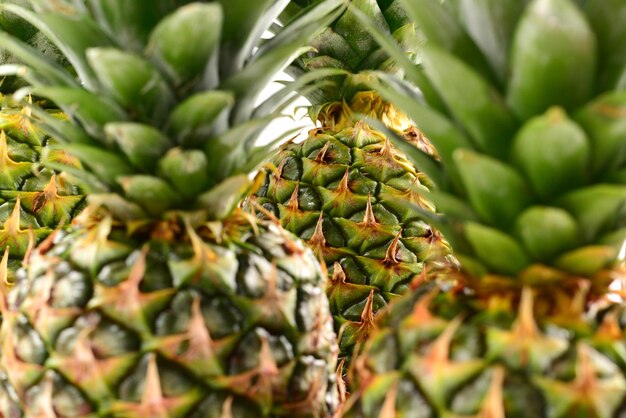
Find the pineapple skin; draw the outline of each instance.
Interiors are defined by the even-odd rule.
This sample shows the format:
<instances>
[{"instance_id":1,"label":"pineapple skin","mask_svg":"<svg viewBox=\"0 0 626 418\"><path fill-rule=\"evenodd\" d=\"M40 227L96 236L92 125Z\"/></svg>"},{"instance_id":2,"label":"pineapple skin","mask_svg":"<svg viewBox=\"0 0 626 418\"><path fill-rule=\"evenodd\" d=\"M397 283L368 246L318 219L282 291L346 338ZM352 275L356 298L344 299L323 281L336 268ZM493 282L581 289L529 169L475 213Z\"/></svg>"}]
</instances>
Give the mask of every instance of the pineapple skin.
<instances>
[{"instance_id":1,"label":"pineapple skin","mask_svg":"<svg viewBox=\"0 0 626 418\"><path fill-rule=\"evenodd\" d=\"M444 216L440 220L460 262L461 272L440 276L441 285L415 283L412 293L390 305L366 343L361 346L350 373L352 396L342 414L346 417L544 418L587 417L618 418L626 415L626 370L624 360L624 295L609 288L614 280L623 280L623 261L617 257L624 242L624 144L624 48L623 44L625 1L563 0L430 2L405 0L404 4L427 40L422 49L420 67L405 63L404 69L424 72L416 80L422 94L385 75L374 85L386 99L397 100L439 151L441 166L430 168L435 184L433 199ZM399 137L395 142L403 151L408 149Z\"/></svg>"},{"instance_id":2,"label":"pineapple skin","mask_svg":"<svg viewBox=\"0 0 626 418\"><path fill-rule=\"evenodd\" d=\"M380 318L368 341L361 347L353 362L349 375L353 393L341 415L348 418L399 417L511 418L620 417L626 413L626 364L623 357L626 310L623 304L606 301L599 301L587 310L584 306L584 296L568 302L559 313L537 313L537 298L530 288L526 288L519 299L497 296L482 298L464 295L462 286L445 292L432 283L419 287L391 305Z\"/></svg>"},{"instance_id":3,"label":"pineapple skin","mask_svg":"<svg viewBox=\"0 0 626 418\"><path fill-rule=\"evenodd\" d=\"M434 210L432 204L421 195L430 185L429 179L421 173L380 133L361 121L342 121L331 126L313 129L303 142L286 144L272 161L276 168L267 170L265 183L256 194L254 202L280 220L283 227L304 239L328 268L329 283L327 291L340 340L341 354L349 357L354 345L365 338L373 315L390 301L405 292L414 277L452 265L449 246L438 231L422 220L419 213L411 205L430 211ZM428 147L427 142L421 142L417 131L408 127L404 136L419 146ZM372 97L371 92L357 94Z\"/></svg>"},{"instance_id":4,"label":"pineapple skin","mask_svg":"<svg viewBox=\"0 0 626 418\"><path fill-rule=\"evenodd\" d=\"M218 241L206 230L193 231L186 242L179 234L163 234L158 238L128 237L119 226L111 226L111 218L103 218L68 232L58 231L32 254L27 267L8 299L3 298L1 337L3 344L1 361L4 381L0 396L0 412L5 416L35 417L54 410L57 417L263 417L331 417L336 406L334 365L338 354L327 301L321 285L326 280L312 251L275 225L257 225L258 232L234 217L221 224L230 231Z\"/></svg>"},{"instance_id":5,"label":"pineapple skin","mask_svg":"<svg viewBox=\"0 0 626 418\"><path fill-rule=\"evenodd\" d=\"M0 176L0 252L9 251L9 273L11 281L30 247L37 244L62 223L69 223L83 207L83 191L68 174L55 171L45 167L45 163L56 163L73 169L80 167L79 161L61 149L49 149L55 141L48 135L32 123L30 105L19 105L3 96L0 114L0 165L2 174ZM50 111L52 116L63 119L61 112Z\"/></svg>"},{"instance_id":6,"label":"pineapple skin","mask_svg":"<svg viewBox=\"0 0 626 418\"><path fill-rule=\"evenodd\" d=\"M68 231L57 230L31 252L14 288L0 279L1 342L0 407L2 416L153 418L196 417L243 418L300 416L314 418L333 417L338 403L335 372L338 351L325 291L325 277L313 252L279 226L256 221L236 208L255 186L251 174L271 152L256 143L260 131L280 114L290 97L278 94L265 106L253 107L262 88L297 55L317 31L335 18L343 6L342 1L327 0L308 17L300 19L259 48L264 28L270 28L284 3L271 0L250 5L247 1L140 0L131 2L52 2L32 0L37 12L9 4L0 4L0 9L18 15L52 36L74 69L51 65L43 59L29 59L28 82L69 116L68 124L48 117L39 125L58 139L83 164L75 174L93 189L87 206ZM17 55L41 58L43 53L2 35L0 43ZM8 275L7 252L0 266L1 279ZM79 40L74 33L89 34Z\"/></svg>"}]
</instances>

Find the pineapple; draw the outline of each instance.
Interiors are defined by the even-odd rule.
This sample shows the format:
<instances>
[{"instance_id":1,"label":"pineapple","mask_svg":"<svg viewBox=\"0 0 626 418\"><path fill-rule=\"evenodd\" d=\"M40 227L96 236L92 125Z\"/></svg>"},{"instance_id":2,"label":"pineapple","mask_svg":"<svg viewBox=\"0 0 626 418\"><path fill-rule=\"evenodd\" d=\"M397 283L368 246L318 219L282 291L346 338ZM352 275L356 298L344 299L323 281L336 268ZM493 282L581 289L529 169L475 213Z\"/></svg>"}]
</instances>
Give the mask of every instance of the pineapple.
<instances>
[{"instance_id":1,"label":"pineapple","mask_svg":"<svg viewBox=\"0 0 626 418\"><path fill-rule=\"evenodd\" d=\"M440 284L414 282L414 291L387 311L354 361L350 374L353 396L345 417L582 417L605 418L626 416L625 306L609 289L614 280L623 278L623 264L618 255L626 237L624 226L626 149L626 96L624 92L626 68L626 3L622 0L535 0L524 2L512 0L405 1L406 8L428 42L421 48L419 65L399 59L422 93L384 74L373 84L386 98L395 100L439 150L441 165L429 165L427 172L435 184L429 196L446 216L442 220L424 211L424 215L441 226L460 261L461 271L440 278ZM361 19L385 46L401 50L371 22ZM426 157L397 139L396 144L421 162Z\"/></svg>"},{"instance_id":2,"label":"pineapple","mask_svg":"<svg viewBox=\"0 0 626 418\"><path fill-rule=\"evenodd\" d=\"M257 186L250 173L272 149L255 143L259 133L291 98L283 91L255 107L255 98L276 73L305 50L309 39L338 15L342 1L327 1L268 40L260 38L284 6L282 1L123 1L93 0L84 2L36 2L36 13L11 5L0 6L30 22L56 43L71 63L78 77L33 58L27 71L20 72L32 85L33 94L50 99L69 116L71 124L44 117L39 124L80 160L84 170L80 176L93 190L87 208L73 222L72 229L56 231L33 251L14 288L1 296L0 416L51 417L233 417L332 417L337 401L334 371L338 351L324 288L325 278L315 256L304 244L272 222L258 222L238 209L238 202ZM1 42L14 53L36 52L22 42ZM6 271L7 256L0 265L0 275Z\"/></svg>"},{"instance_id":3,"label":"pineapple","mask_svg":"<svg viewBox=\"0 0 626 418\"><path fill-rule=\"evenodd\" d=\"M45 133L33 125L31 121L33 116L30 104L20 104L9 96L25 83L15 77L4 77L0 85L0 187L0 255L9 250L10 255L9 268L10 281L14 280L14 273L21 266L21 262L30 246L40 241L61 223L68 222L80 210L82 201L81 190L71 180L67 174L52 171L48 166L75 168L79 167L79 162L62 150L52 148L54 141ZM31 25L10 12L0 12L0 28L37 49L49 59L62 63L66 62L51 42ZM7 65L19 63L20 54L14 55L6 50L1 50L0 63ZM50 116L63 119L63 115L55 109L49 109ZM25 4L20 0L5 1L4 3Z\"/></svg>"},{"instance_id":4,"label":"pineapple","mask_svg":"<svg viewBox=\"0 0 626 418\"><path fill-rule=\"evenodd\" d=\"M383 100L376 92L365 89L366 71L377 69L393 72L398 70L370 36L356 25L355 13L363 13L372 17L378 25L403 43L408 55L417 44L413 23L408 22L398 1L351 1L351 8L318 36L312 44L315 50L299 60L291 71L300 78L315 69L334 69L335 73L328 82L306 94L313 104L309 114L320 123L302 143L289 143L272 159L275 169L269 169L265 184L258 193L255 203L265 212L279 219L285 228L306 240L328 267L330 283L327 290L340 342L341 355L349 358L355 343L366 338L374 314L396 296L405 292L413 277L422 274L426 266L432 271L447 265L448 246L439 232L420 219L419 215L408 203L414 203L426 210L434 210L432 204L423 198L422 192L430 186L429 180L393 146L384 133L364 121L364 116L376 120L402 135L410 143L428 152L433 149L400 110ZM297 14L309 1L293 1L282 18Z\"/></svg>"},{"instance_id":5,"label":"pineapple","mask_svg":"<svg viewBox=\"0 0 626 418\"><path fill-rule=\"evenodd\" d=\"M0 99L3 105L0 111L0 187L0 253L9 253L9 280L13 282L15 272L21 265L21 261L32 246L43 239L59 225L70 221L82 207L83 199L80 189L66 173L54 171L44 166L48 164L60 167L79 168L79 162L63 150L52 149L53 139L31 122L31 107L27 105L22 107L14 103L6 96ZM50 115L63 120L63 115L52 110Z\"/></svg>"}]
</instances>

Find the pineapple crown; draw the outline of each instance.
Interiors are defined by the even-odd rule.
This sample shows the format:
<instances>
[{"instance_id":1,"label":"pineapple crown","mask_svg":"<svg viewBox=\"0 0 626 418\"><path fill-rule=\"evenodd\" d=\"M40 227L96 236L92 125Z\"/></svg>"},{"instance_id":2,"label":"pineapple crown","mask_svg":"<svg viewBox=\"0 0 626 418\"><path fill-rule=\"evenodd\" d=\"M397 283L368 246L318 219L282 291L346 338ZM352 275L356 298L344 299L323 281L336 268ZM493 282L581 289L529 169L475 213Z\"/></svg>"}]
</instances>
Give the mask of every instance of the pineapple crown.
<instances>
[{"instance_id":1,"label":"pineapple crown","mask_svg":"<svg viewBox=\"0 0 626 418\"><path fill-rule=\"evenodd\" d=\"M168 211L200 210L210 219L222 219L253 186L248 174L268 156L275 144L257 145L258 134L295 96L295 90L316 79L315 73L257 104L260 93L276 74L309 48L305 45L317 31L334 20L342 6L343 0L325 1L284 27L270 39L262 38L287 3L281 0L217 0L213 1L157 0L69 0L59 1L31 0L33 10L13 4L0 4L0 12L12 14L31 24L54 43L70 63L77 76L18 38L0 32L0 46L16 55L24 65L5 65L0 68L2 74L18 74L32 86L28 92L52 100L70 117L71 123L63 123L35 109L40 125L63 143L62 147L80 159L85 170L73 172L97 192L89 199L106 207L116 218L124 220L161 218Z\"/></svg>"},{"instance_id":2,"label":"pineapple crown","mask_svg":"<svg viewBox=\"0 0 626 418\"><path fill-rule=\"evenodd\" d=\"M421 41L416 32L414 24L409 20L399 0L351 0L349 8L318 35L314 39L311 45L313 49L302 56L289 67L290 74L297 78L310 71L322 68L335 68L344 72L332 78L329 83L321 84L319 88L303 93L318 109L329 102L350 101L357 92L372 90L367 83L369 77L363 72L373 70L380 70L401 76L403 71L378 44L366 28L359 23L358 16L367 16L379 30L395 38L408 55L412 57ZM288 23L293 19L307 13L309 9L321 0L292 0L280 17L279 21Z\"/></svg>"},{"instance_id":3,"label":"pineapple crown","mask_svg":"<svg viewBox=\"0 0 626 418\"><path fill-rule=\"evenodd\" d=\"M464 266L475 278L490 274L527 278L528 283L555 280L562 276L599 277L603 285L612 280L607 275L626 236L623 211L626 206L626 48L626 3L622 0L462 0L456 1L404 0L406 10L428 41L419 50L419 64L411 62L396 41L369 19L359 16L359 20L405 71L407 83L381 72L372 86L403 109L438 150L441 160L437 161L398 138L394 141L437 185L430 196L445 217L432 217L451 241Z\"/></svg>"}]
</instances>

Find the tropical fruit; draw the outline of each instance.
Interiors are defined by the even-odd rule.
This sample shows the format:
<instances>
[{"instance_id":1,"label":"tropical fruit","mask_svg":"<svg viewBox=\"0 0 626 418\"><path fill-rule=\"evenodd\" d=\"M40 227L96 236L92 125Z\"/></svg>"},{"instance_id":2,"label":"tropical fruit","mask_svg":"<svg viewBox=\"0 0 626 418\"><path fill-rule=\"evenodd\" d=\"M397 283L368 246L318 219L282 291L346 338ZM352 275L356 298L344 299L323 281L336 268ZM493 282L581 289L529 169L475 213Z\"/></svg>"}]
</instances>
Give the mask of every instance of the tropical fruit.
<instances>
[{"instance_id":1,"label":"tropical fruit","mask_svg":"<svg viewBox=\"0 0 626 418\"><path fill-rule=\"evenodd\" d=\"M54 171L46 166L51 165L58 167L79 168L80 163L66 152L52 147L54 142L45 132L33 125L30 105L20 106L7 97L1 97L0 115L0 252L9 254L9 280L13 281L15 272L19 267L28 250L43 239L62 223L69 223L81 208L83 199L80 189L66 173ZM60 112L51 110L49 116L61 119L65 118Z\"/></svg>"},{"instance_id":2,"label":"tropical fruit","mask_svg":"<svg viewBox=\"0 0 626 418\"><path fill-rule=\"evenodd\" d=\"M417 44L414 25L408 21L398 1L351 2L351 8L321 33L312 44L314 51L298 60L291 70L296 77L306 77L307 72L320 69L329 71L329 78L317 88L304 92L312 103L309 113L319 127L312 130L303 142L286 144L272 160L275 169L269 169L265 184L257 194L256 203L265 211L278 218L284 227L306 240L328 267L330 283L327 291L339 336L341 355L349 357L355 343L366 337L373 315L397 295L404 293L414 276L444 268L450 263L448 246L438 231L422 220L411 204L432 212L435 208L422 195L431 183L388 139L384 128L368 122L364 118L370 118L390 130L398 132L413 146L432 153L432 147L404 114L362 83L371 69L398 72L392 61L368 34L357 25L355 13L368 15L384 30L402 42L408 55ZM301 11L308 1L293 1L283 16L285 20Z\"/></svg>"},{"instance_id":3,"label":"tropical fruit","mask_svg":"<svg viewBox=\"0 0 626 418\"><path fill-rule=\"evenodd\" d=\"M624 276L618 257L624 241L624 209L626 190L623 174L626 160L624 72L626 68L626 51L623 41L626 1L533 0L529 2L476 0L447 2L406 0L405 7L427 41L420 51L420 65L400 60L407 72L414 68L421 94L384 74L373 84L387 99L396 101L438 149L442 165L428 165L426 172L434 182L430 197L445 216L443 221L425 213L431 221L439 223L460 261L461 272L439 278L449 293L416 286L417 291L390 311L354 362L352 407L344 415L359 417L471 416L476 417L617 417L626 414L626 365L623 355L623 302L610 292L610 284ZM388 47L401 49L365 19L360 20ZM420 162L425 156L397 139L396 144Z\"/></svg>"},{"instance_id":4,"label":"tropical fruit","mask_svg":"<svg viewBox=\"0 0 626 418\"><path fill-rule=\"evenodd\" d=\"M441 417L510 418L569 417L579 418L620 417L626 413L626 364L623 356L626 312L622 303L597 302L587 306L584 291L573 300L564 301L550 313L535 314L539 300L530 288L525 288L518 303L494 296L483 299L464 294L463 288L443 291L433 283L422 286L391 305L380 317L358 357L354 359L350 374L353 394L342 417Z\"/></svg>"},{"instance_id":5,"label":"tropical fruit","mask_svg":"<svg viewBox=\"0 0 626 418\"><path fill-rule=\"evenodd\" d=\"M12 99L12 94L26 83L15 76L7 76L3 74L0 89L0 253L10 250L9 275L11 280L30 246L40 241L62 222L68 223L80 208L82 190L72 182L68 175L52 171L51 166L75 168L80 164L61 149L52 150L53 141L48 134L34 126L31 120L34 116L28 102L22 103ZM10 34L35 48L48 59L63 64L67 64L59 50L36 28L10 12L0 11L0 36L6 37ZM14 54L3 48L0 52L0 63L6 66L19 65L22 54ZM50 107L48 111L51 117L63 119L62 113ZM0 3L27 5L23 0L4 0Z\"/></svg>"},{"instance_id":6,"label":"tropical fruit","mask_svg":"<svg viewBox=\"0 0 626 418\"><path fill-rule=\"evenodd\" d=\"M23 42L0 37L0 45L29 58L27 71L19 71L32 86L33 94L53 101L69 118L70 124L46 117L40 125L81 161L83 171L75 173L93 189L88 206L67 231L58 230L33 251L13 290L2 294L0 414L4 416L89 417L332 417L337 403L335 376L337 349L321 268L311 250L276 224L257 221L237 209L239 201L256 187L249 174L268 154L269 148L255 145L261 131L290 99L287 89L254 107L258 94L303 48L316 31L337 17L341 1L326 1L264 42L260 38L283 7L284 2L239 0L198 2L163 0L93 2L35 2L35 12L13 5L0 5L1 9L23 18L52 39L70 62L77 76L41 58L41 54Z\"/></svg>"}]
</instances>

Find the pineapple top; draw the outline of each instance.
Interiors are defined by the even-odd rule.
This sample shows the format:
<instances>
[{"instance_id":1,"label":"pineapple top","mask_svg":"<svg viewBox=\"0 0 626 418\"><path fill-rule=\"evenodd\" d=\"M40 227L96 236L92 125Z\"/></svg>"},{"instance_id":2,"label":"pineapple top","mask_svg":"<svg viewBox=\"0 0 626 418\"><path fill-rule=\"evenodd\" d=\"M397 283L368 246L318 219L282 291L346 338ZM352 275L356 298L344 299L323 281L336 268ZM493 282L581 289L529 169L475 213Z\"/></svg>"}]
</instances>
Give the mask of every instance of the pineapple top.
<instances>
[{"instance_id":1,"label":"pineapple top","mask_svg":"<svg viewBox=\"0 0 626 418\"><path fill-rule=\"evenodd\" d=\"M361 19L405 69L407 78L421 88L419 93L406 84L381 73L387 83L373 83L387 99L396 101L437 148L442 162L437 162L397 140L397 144L417 161L438 187L430 196L446 216L445 231L470 276L495 279L517 277L518 284L556 283L560 285L574 277L592 278L597 292L604 292L612 279L611 267L626 236L623 213L626 198L626 43L626 0L531 0L458 0L441 2L437 0L405 1L406 9L427 41L420 49L420 62L417 66L402 56L402 49L373 22Z\"/></svg>"},{"instance_id":2,"label":"pineapple top","mask_svg":"<svg viewBox=\"0 0 626 418\"><path fill-rule=\"evenodd\" d=\"M284 2L275 0L184 1L156 0L116 1L112 0L64 1L51 2L32 0L34 11L11 4L0 4L0 10L20 17L34 26L57 46L67 58L78 77L17 38L0 32L0 45L15 54L25 65L16 72L31 84L33 94L52 100L68 115L73 123L61 123L42 112L37 113L45 129L64 143L63 147L81 160L85 171L76 173L97 192L91 198L93 202L106 206L117 219L125 221L159 219L171 211L199 211L205 219L220 219L227 215L252 185L248 175L266 156L270 146L256 146L257 135L290 99L293 93L286 88L257 106L257 97L274 75L307 49L303 47L316 31L334 19L341 0L327 1L317 6L311 13L296 19L269 40L261 38L284 7ZM16 68L3 66L5 74Z\"/></svg>"},{"instance_id":3,"label":"pineapple top","mask_svg":"<svg viewBox=\"0 0 626 418\"><path fill-rule=\"evenodd\" d=\"M348 9L337 19L316 37L311 45L314 49L301 57L288 69L296 77L311 70L323 68L332 68L344 71L339 75L335 75L317 89L303 92L306 97L315 105L321 108L328 103L347 101L358 112L368 114L380 99L370 94L371 87L367 85L368 71L379 70L401 76L403 71L377 42L372 35L358 20L358 16L366 16L372 20L380 31L394 37L401 45L407 55L413 57L420 41L415 30L415 26L408 18L399 0L352 0ZM281 20L286 22L306 11L307 7L319 3L319 0L293 0L281 16ZM366 110L358 105L364 102L362 95L353 101L353 97L364 90L373 100ZM378 119L382 119L381 114L376 114Z\"/></svg>"}]
</instances>

